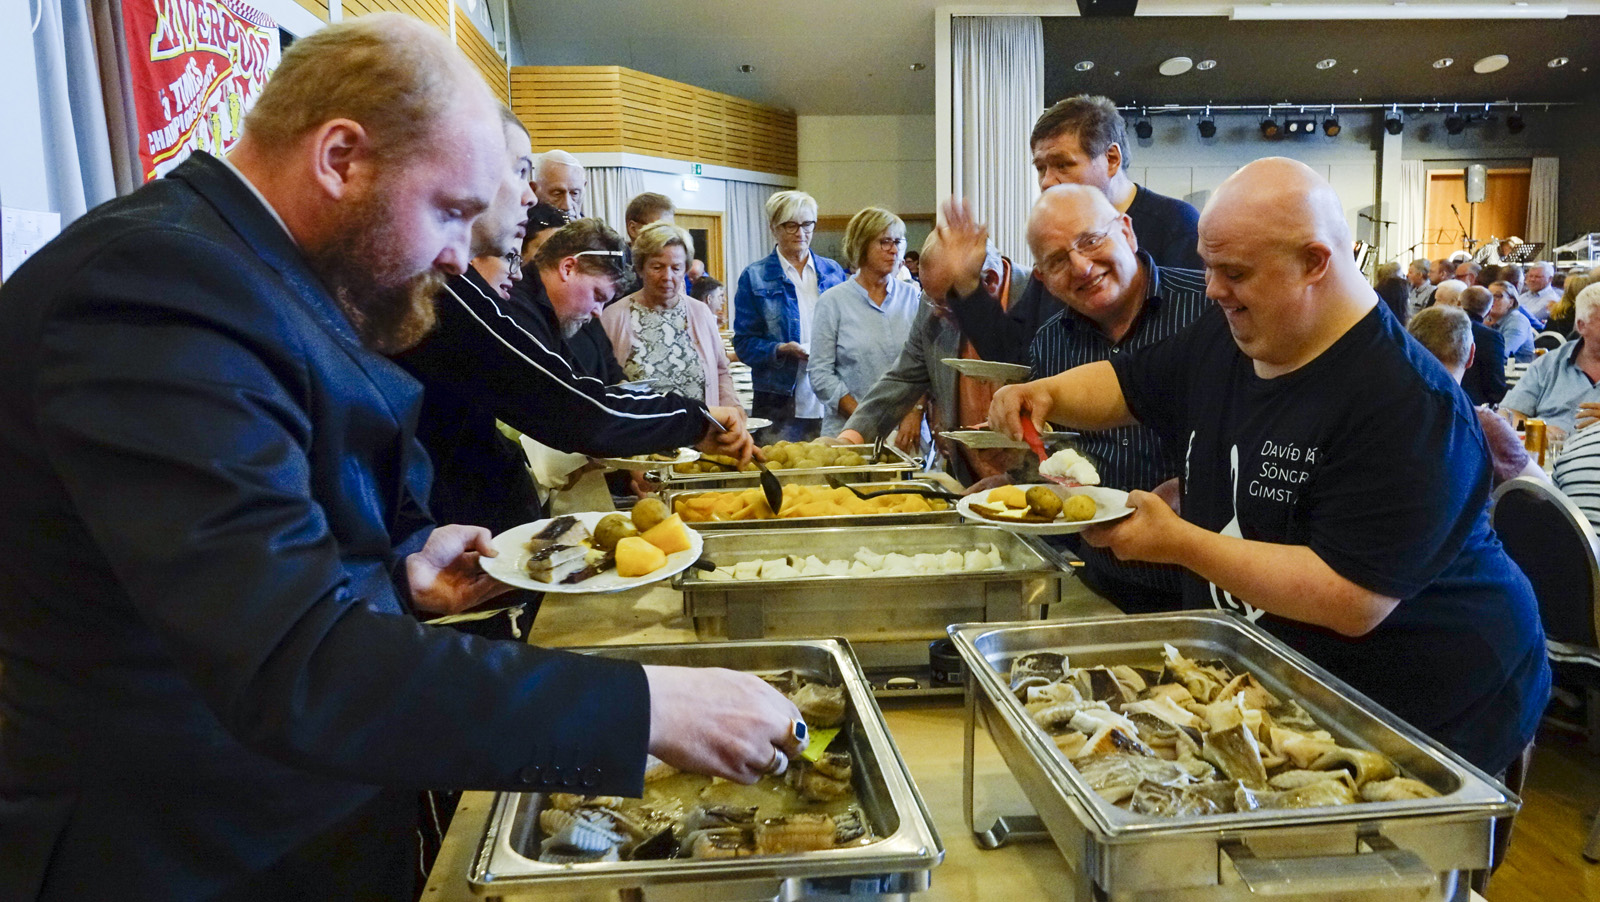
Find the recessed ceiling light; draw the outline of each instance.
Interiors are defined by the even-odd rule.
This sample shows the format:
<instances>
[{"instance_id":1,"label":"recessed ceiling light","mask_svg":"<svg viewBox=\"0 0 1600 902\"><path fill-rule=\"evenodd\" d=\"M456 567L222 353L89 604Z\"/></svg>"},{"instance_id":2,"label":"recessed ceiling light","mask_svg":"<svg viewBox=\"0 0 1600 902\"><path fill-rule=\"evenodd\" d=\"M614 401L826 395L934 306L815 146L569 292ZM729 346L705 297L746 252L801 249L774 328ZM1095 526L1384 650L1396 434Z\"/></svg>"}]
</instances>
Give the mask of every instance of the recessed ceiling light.
<instances>
[{"instance_id":1,"label":"recessed ceiling light","mask_svg":"<svg viewBox=\"0 0 1600 902\"><path fill-rule=\"evenodd\" d=\"M752 72L754 67L750 64L740 64L737 68L738 71L742 73L748 73Z\"/></svg>"},{"instance_id":2,"label":"recessed ceiling light","mask_svg":"<svg viewBox=\"0 0 1600 902\"><path fill-rule=\"evenodd\" d=\"M1547 66L1551 68L1559 68L1565 66L1569 61L1568 57L1560 56L1552 59L1547 62Z\"/></svg>"},{"instance_id":3,"label":"recessed ceiling light","mask_svg":"<svg viewBox=\"0 0 1600 902\"><path fill-rule=\"evenodd\" d=\"M1159 65L1158 70L1163 76L1174 76L1186 73L1193 67L1193 62L1189 57L1178 56L1167 59Z\"/></svg>"},{"instance_id":4,"label":"recessed ceiling light","mask_svg":"<svg viewBox=\"0 0 1600 902\"><path fill-rule=\"evenodd\" d=\"M1094 67L1094 62L1089 60L1084 60L1074 64L1074 69L1079 72L1086 72L1092 70Z\"/></svg>"},{"instance_id":5,"label":"recessed ceiling light","mask_svg":"<svg viewBox=\"0 0 1600 902\"><path fill-rule=\"evenodd\" d=\"M1208 71L1214 68L1217 64L1215 60L1209 59L1202 60L1196 64L1196 69L1200 71Z\"/></svg>"},{"instance_id":6,"label":"recessed ceiling light","mask_svg":"<svg viewBox=\"0 0 1600 902\"><path fill-rule=\"evenodd\" d=\"M1332 68L1337 65L1337 60L1332 58L1327 58L1319 61L1315 64L1316 68L1320 70L1324 70Z\"/></svg>"},{"instance_id":7,"label":"recessed ceiling light","mask_svg":"<svg viewBox=\"0 0 1600 902\"><path fill-rule=\"evenodd\" d=\"M1495 54L1480 59L1473 64L1473 72L1480 74L1487 74L1499 71L1509 65L1509 57L1504 54Z\"/></svg>"},{"instance_id":8,"label":"recessed ceiling light","mask_svg":"<svg viewBox=\"0 0 1600 902\"><path fill-rule=\"evenodd\" d=\"M1432 67L1436 69L1443 69L1452 65L1454 61L1453 58L1446 57L1435 60L1432 64Z\"/></svg>"},{"instance_id":9,"label":"recessed ceiling light","mask_svg":"<svg viewBox=\"0 0 1600 902\"><path fill-rule=\"evenodd\" d=\"M924 63L916 62L910 64L909 67L910 71L921 71L925 70L926 66Z\"/></svg>"}]
</instances>

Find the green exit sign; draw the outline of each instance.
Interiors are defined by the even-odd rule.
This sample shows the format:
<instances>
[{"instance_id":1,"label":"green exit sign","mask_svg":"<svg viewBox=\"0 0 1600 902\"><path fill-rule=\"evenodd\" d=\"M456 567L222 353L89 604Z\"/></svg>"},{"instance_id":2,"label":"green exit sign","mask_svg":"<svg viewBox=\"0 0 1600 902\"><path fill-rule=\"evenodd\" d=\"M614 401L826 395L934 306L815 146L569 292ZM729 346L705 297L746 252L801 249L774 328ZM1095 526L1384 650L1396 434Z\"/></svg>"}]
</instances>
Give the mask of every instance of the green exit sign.
<instances>
[{"instance_id":1,"label":"green exit sign","mask_svg":"<svg viewBox=\"0 0 1600 902\"><path fill-rule=\"evenodd\" d=\"M702 164L698 163L694 163L692 166L692 174L697 176L702 174Z\"/></svg>"}]
</instances>

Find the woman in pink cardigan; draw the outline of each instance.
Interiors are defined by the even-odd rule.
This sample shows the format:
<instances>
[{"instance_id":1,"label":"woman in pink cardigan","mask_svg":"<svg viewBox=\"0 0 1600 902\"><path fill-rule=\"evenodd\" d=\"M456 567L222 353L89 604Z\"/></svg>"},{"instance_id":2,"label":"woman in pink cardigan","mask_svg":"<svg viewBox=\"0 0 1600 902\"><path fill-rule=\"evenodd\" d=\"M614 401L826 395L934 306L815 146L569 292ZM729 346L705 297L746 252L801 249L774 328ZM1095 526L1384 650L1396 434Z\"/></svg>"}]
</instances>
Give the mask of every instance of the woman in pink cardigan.
<instances>
[{"instance_id":1,"label":"woman in pink cardigan","mask_svg":"<svg viewBox=\"0 0 1600 902\"><path fill-rule=\"evenodd\" d=\"M714 314L706 305L692 300L684 292L684 271L694 249L690 234L670 222L659 221L642 228L632 243L633 263L642 280L641 289L604 309L599 318L628 380L653 380L650 390L703 398L708 406L739 406Z\"/></svg>"}]
</instances>

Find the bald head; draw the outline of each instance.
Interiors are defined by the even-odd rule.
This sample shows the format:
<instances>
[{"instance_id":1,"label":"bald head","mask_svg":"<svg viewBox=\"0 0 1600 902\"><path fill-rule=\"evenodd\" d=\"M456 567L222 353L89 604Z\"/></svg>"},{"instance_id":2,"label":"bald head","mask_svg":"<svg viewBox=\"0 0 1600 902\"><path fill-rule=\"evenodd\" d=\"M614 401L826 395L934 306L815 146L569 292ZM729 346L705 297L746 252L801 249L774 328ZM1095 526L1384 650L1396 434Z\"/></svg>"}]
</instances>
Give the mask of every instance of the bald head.
<instances>
[{"instance_id":1,"label":"bald head","mask_svg":"<svg viewBox=\"0 0 1600 902\"><path fill-rule=\"evenodd\" d=\"M1200 228L1203 244L1208 222L1213 229L1245 226L1280 238L1285 243L1295 247L1316 241L1331 248L1352 248L1353 242L1341 202L1329 183L1309 167L1298 161L1280 156L1255 161L1243 167L1223 182L1212 195L1200 219ZM1346 253L1340 260L1348 258L1353 270L1355 261Z\"/></svg>"},{"instance_id":2,"label":"bald head","mask_svg":"<svg viewBox=\"0 0 1600 902\"><path fill-rule=\"evenodd\" d=\"M1038 241L1050 224L1069 219L1089 219L1102 222L1115 216L1118 212L1101 190L1090 186L1077 184L1060 184L1046 189L1035 203L1029 217L1027 239L1036 259L1044 259Z\"/></svg>"}]
</instances>

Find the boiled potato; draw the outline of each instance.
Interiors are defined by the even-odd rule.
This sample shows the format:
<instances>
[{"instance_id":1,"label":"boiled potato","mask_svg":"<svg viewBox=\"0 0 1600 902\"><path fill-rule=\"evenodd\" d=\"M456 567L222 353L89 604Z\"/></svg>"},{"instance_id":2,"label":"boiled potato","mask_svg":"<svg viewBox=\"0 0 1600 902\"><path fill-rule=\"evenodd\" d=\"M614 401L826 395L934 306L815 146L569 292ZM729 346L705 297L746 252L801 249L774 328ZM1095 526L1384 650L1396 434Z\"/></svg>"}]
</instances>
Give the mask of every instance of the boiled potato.
<instances>
[{"instance_id":1,"label":"boiled potato","mask_svg":"<svg viewBox=\"0 0 1600 902\"><path fill-rule=\"evenodd\" d=\"M1061 512L1063 508L1063 502L1059 495L1046 486L1032 486L1026 492L1025 497L1027 506L1034 515L1053 521Z\"/></svg>"},{"instance_id":2,"label":"boiled potato","mask_svg":"<svg viewBox=\"0 0 1600 902\"><path fill-rule=\"evenodd\" d=\"M647 531L666 519L669 515L666 505L658 498L651 497L642 499L633 506L631 517L633 525L640 533Z\"/></svg>"},{"instance_id":3,"label":"boiled potato","mask_svg":"<svg viewBox=\"0 0 1600 902\"><path fill-rule=\"evenodd\" d=\"M614 551L620 539L640 534L626 515L615 513L603 517L596 526L593 533L593 545L604 551Z\"/></svg>"},{"instance_id":4,"label":"boiled potato","mask_svg":"<svg viewBox=\"0 0 1600 902\"><path fill-rule=\"evenodd\" d=\"M1096 515L1097 506L1093 498L1087 495L1080 494L1069 497L1062 506L1062 514L1066 520L1077 522L1091 519Z\"/></svg>"}]
</instances>

